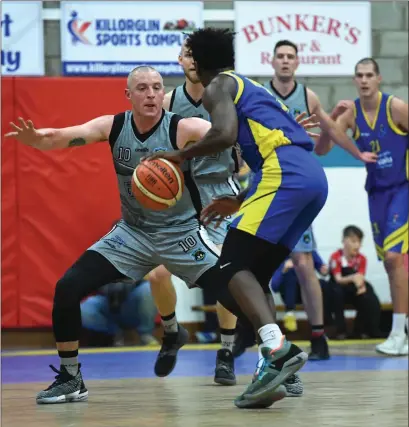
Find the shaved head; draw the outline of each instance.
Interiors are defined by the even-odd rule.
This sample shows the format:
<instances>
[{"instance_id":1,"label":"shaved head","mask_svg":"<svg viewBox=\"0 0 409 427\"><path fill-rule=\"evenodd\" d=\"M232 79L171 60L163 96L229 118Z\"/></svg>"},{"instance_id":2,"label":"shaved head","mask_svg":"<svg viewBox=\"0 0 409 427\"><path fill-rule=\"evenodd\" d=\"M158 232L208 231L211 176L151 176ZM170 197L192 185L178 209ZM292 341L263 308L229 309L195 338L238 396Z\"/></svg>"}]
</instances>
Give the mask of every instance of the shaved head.
<instances>
[{"instance_id":1,"label":"shaved head","mask_svg":"<svg viewBox=\"0 0 409 427\"><path fill-rule=\"evenodd\" d=\"M128 89L130 88L132 80L140 73L155 73L159 76L161 80L163 86L163 81L162 77L158 71L153 67L146 65L143 65L136 67L128 74L127 81L127 85Z\"/></svg>"}]
</instances>

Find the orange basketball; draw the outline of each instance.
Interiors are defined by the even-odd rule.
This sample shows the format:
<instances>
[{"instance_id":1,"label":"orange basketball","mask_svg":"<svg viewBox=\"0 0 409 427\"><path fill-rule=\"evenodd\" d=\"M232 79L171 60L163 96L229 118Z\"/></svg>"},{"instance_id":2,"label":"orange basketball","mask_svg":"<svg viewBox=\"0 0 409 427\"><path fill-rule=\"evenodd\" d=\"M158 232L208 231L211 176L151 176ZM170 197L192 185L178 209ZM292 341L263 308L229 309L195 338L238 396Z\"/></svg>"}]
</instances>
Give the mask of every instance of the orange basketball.
<instances>
[{"instance_id":1,"label":"orange basketball","mask_svg":"<svg viewBox=\"0 0 409 427\"><path fill-rule=\"evenodd\" d=\"M156 159L152 160L144 161L137 166L133 174L132 185L132 191L134 196L143 207L154 210L165 210L175 205L180 199L182 195L184 187L184 176L179 166L165 159Z\"/></svg>"}]
</instances>

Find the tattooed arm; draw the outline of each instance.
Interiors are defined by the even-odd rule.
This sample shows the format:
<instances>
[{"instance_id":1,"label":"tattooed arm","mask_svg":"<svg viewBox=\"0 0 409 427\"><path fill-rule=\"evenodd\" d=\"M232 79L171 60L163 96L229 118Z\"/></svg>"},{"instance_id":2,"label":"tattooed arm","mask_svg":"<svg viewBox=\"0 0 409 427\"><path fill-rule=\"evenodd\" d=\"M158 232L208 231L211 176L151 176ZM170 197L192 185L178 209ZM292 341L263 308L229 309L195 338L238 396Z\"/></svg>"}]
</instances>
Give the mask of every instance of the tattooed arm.
<instances>
[{"instance_id":1,"label":"tattooed arm","mask_svg":"<svg viewBox=\"0 0 409 427\"><path fill-rule=\"evenodd\" d=\"M105 116L101 116L83 124L75 126L63 128L48 128L36 129L30 120L26 121L19 117L19 125L9 123L14 130L6 134L5 137L9 137L15 138L25 145L31 146L40 150L47 150L60 149L88 144L96 142L107 141L113 124L114 115L109 115Z\"/></svg>"}]
</instances>

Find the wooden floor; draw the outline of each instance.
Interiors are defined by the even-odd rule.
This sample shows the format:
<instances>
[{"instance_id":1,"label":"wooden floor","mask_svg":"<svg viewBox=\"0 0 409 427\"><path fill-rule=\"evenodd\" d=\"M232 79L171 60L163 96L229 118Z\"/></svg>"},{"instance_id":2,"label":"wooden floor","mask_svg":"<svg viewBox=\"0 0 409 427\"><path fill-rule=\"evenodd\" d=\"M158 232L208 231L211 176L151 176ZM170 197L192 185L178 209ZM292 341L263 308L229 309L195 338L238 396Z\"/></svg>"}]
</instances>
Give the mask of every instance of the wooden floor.
<instances>
[{"instance_id":1,"label":"wooden floor","mask_svg":"<svg viewBox=\"0 0 409 427\"><path fill-rule=\"evenodd\" d=\"M408 383L407 360L382 360L372 352L372 348L352 348L348 346L334 351L334 360L326 362L309 362L300 373L305 385L305 395L299 398L287 398L264 410L239 410L233 404L233 400L250 380L251 364L246 362L255 359L256 353L248 352L236 362L237 371L248 373L239 376L239 385L232 387L214 386L211 376L186 376L186 369L193 369L194 364L181 359L175 374L165 379L151 378L123 378L125 370L151 369L138 365L138 359L146 365L151 353L153 362L156 352L106 353L98 362L98 354L87 355L86 363L95 358L95 366L102 362L106 367L105 377L113 378L107 372L121 359L127 366L117 374L123 379L104 379L104 371L99 376L103 378L96 380L91 369L89 373L90 380L85 379L90 394L88 402L53 405L36 405L34 395L51 382L9 382L2 385L2 427L135 427L142 426L168 427L265 426L287 427L300 426L400 427L408 426ZM215 351L182 351L189 360L197 354L198 364L211 372ZM3 357L7 369L12 369L12 358L21 372L25 363L37 370L36 357ZM367 369L366 362L375 364L375 369ZM52 356L35 356L45 358Z\"/></svg>"}]
</instances>

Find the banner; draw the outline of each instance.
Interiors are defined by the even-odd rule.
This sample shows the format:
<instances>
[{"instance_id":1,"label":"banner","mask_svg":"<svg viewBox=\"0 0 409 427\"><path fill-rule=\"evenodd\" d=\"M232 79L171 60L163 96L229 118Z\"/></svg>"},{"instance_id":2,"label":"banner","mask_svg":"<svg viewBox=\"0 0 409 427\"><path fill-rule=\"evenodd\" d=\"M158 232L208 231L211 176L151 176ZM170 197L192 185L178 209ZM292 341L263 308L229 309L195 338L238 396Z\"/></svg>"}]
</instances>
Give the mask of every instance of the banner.
<instances>
[{"instance_id":1,"label":"banner","mask_svg":"<svg viewBox=\"0 0 409 427\"><path fill-rule=\"evenodd\" d=\"M237 32L236 45L236 71L245 75L262 76L272 76L273 72L271 65L274 47L279 40L289 40L297 44L300 65L297 71L297 76L340 76L353 75L355 63L364 57L371 56L371 7L369 2L297 2L235 1L235 28Z\"/></svg>"},{"instance_id":2,"label":"banner","mask_svg":"<svg viewBox=\"0 0 409 427\"><path fill-rule=\"evenodd\" d=\"M16 76L20 75L44 75L44 43L42 13L42 1L1 1L1 36L2 41L1 58L1 67L2 75L12 75Z\"/></svg>"},{"instance_id":3,"label":"banner","mask_svg":"<svg viewBox=\"0 0 409 427\"><path fill-rule=\"evenodd\" d=\"M185 36L183 33L191 31L203 25L203 2L174 2L156 1L152 2L106 1L79 1L75 2L63 1L61 5L62 16L61 20L62 66L64 75L91 75L95 76L110 75L126 75L134 68L139 65L146 64L153 66L164 75L182 75L183 71L176 60Z\"/></svg>"}]
</instances>

